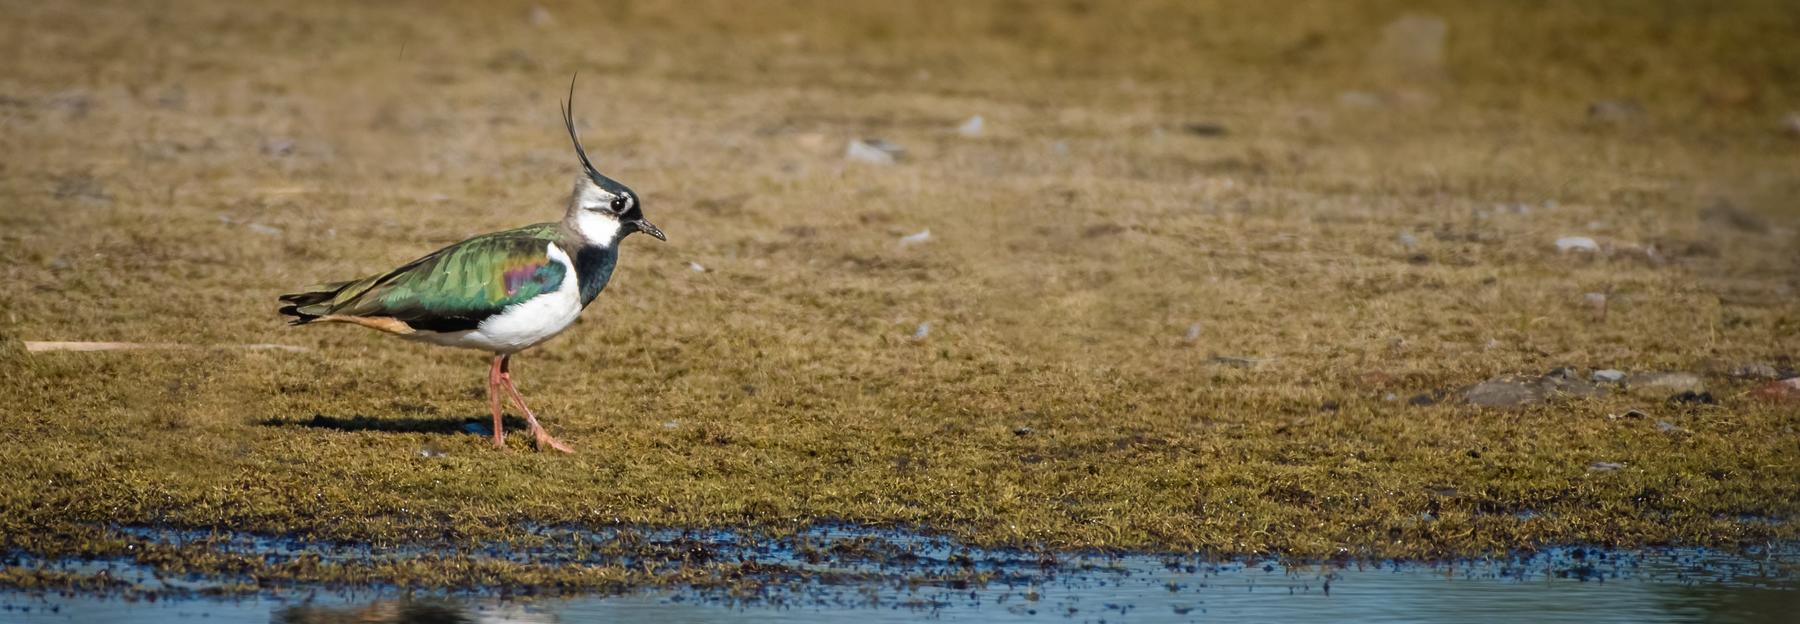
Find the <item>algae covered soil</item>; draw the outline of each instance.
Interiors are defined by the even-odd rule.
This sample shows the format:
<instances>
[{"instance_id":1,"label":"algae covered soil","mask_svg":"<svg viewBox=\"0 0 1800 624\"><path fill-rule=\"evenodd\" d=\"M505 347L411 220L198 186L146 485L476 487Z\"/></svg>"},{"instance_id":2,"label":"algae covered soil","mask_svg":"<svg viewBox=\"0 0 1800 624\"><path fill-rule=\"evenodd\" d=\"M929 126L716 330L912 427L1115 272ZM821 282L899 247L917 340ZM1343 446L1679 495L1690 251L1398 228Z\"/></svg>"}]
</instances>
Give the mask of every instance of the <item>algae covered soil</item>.
<instances>
[{"instance_id":1,"label":"algae covered soil","mask_svg":"<svg viewBox=\"0 0 1800 624\"><path fill-rule=\"evenodd\" d=\"M449 6L429 4L194 2L5 3L0 30L0 444L0 551L37 557L79 554L261 576L587 585L730 577L738 565L563 567L459 556L458 545L542 542L542 527L738 528L777 535L819 522L920 529L975 545L1323 557L1453 557L1557 544L1750 546L1800 538L1800 408L1752 392L1800 355L1800 121L1800 8L1791 3L1141 2L974 3L658 2ZM283 327L274 297L304 284L374 273L475 233L557 218L576 168L555 107L577 71L576 112L600 168L636 189L671 242L628 239L615 280L574 329L514 362L526 395L577 455L534 454L519 429L504 452L463 428L485 420L483 354L418 345L349 326ZM1463 404L1456 390L1486 379L1562 368L1695 372L1708 387L1683 401L1619 392L1497 409ZM143 538L146 529L452 549L348 570L304 562L280 565L197 538L173 545ZM122 341L192 346L128 351L26 353L25 341ZM906 150L893 165L846 159L847 142L878 137ZM1598 249L1559 252L1557 239L1589 237ZM30 583L99 582L38 573Z\"/></svg>"}]
</instances>

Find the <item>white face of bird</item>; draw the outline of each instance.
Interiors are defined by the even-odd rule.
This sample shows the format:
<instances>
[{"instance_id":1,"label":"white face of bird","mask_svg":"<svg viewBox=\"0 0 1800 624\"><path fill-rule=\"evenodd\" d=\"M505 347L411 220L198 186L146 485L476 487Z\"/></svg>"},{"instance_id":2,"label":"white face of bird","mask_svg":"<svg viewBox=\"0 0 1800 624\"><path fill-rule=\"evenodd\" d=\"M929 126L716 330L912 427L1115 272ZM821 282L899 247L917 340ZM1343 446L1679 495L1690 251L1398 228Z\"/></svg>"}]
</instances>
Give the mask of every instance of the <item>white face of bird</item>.
<instances>
[{"instance_id":1,"label":"white face of bird","mask_svg":"<svg viewBox=\"0 0 1800 624\"><path fill-rule=\"evenodd\" d=\"M571 215L574 227L590 244L609 247L628 234L641 231L666 241L664 234L656 227L643 218L639 199L635 193L622 185L612 183L603 187L588 174L584 173L578 176L573 196Z\"/></svg>"}]
</instances>

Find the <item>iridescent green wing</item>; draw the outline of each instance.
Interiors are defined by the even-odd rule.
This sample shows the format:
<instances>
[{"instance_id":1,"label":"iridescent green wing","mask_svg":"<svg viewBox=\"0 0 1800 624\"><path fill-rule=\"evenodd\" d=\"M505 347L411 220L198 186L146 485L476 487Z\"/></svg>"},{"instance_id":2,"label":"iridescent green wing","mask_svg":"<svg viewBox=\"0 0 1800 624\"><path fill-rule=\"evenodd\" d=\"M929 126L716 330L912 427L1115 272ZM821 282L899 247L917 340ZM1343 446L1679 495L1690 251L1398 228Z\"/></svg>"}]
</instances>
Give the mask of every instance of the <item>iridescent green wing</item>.
<instances>
[{"instance_id":1,"label":"iridescent green wing","mask_svg":"<svg viewBox=\"0 0 1800 624\"><path fill-rule=\"evenodd\" d=\"M566 277L566 266L549 258L548 247L557 234L553 223L537 225L479 236L442 249L382 275L366 278L341 289L325 306L324 314L364 317L391 317L405 322L415 329L441 331L472 329L483 320L510 306L558 289ZM300 309L307 314L319 314L318 305Z\"/></svg>"}]
</instances>

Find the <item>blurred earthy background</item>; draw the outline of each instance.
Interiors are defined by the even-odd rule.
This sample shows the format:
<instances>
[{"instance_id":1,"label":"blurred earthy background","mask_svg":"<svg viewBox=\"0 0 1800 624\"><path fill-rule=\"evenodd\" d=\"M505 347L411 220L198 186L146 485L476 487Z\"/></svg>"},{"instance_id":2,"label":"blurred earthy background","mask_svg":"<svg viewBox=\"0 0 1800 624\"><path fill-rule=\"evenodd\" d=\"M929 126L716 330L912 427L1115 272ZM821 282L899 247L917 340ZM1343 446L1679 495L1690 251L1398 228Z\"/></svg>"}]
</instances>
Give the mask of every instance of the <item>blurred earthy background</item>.
<instances>
[{"instance_id":1,"label":"blurred earthy background","mask_svg":"<svg viewBox=\"0 0 1800 624\"><path fill-rule=\"evenodd\" d=\"M223 527L366 540L507 535L518 522L786 527L821 519L921 526L982 543L1400 556L1462 554L1551 542L1740 544L1793 537L1800 490L1800 385L1778 383L1800 365L1800 4L1789 2L1080 2L614 2L546 3L0 2L0 475L0 546L43 552L119 549L115 526ZM493 451L461 426L483 418L481 354L420 346L352 327L283 328L274 296L306 284L373 273L479 232L558 218L577 167L555 109L576 72L575 114L600 169L637 189L671 242L628 239L617 277L576 328L516 362L523 387L576 457ZM24 341L173 342L197 348L26 353Z\"/></svg>"}]
</instances>

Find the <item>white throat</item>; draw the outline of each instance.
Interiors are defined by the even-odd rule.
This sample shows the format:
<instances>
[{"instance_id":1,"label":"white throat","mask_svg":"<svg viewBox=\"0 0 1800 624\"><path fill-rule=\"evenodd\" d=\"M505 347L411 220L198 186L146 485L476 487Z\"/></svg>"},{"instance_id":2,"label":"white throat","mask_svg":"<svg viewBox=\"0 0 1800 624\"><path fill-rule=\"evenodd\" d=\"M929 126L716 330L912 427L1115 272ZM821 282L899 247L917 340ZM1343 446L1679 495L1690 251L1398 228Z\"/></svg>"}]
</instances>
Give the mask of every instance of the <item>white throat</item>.
<instances>
[{"instance_id":1,"label":"white throat","mask_svg":"<svg viewBox=\"0 0 1800 624\"><path fill-rule=\"evenodd\" d=\"M609 213L609 205L616 196L600 188L584 175L580 175L577 179L572 209L574 229L590 244L608 248L614 244L622 226L618 219Z\"/></svg>"},{"instance_id":2,"label":"white throat","mask_svg":"<svg viewBox=\"0 0 1800 624\"><path fill-rule=\"evenodd\" d=\"M578 207L573 224L575 229L589 244L604 247L610 247L616 242L616 238L623 225L614 217L594 211Z\"/></svg>"}]
</instances>

